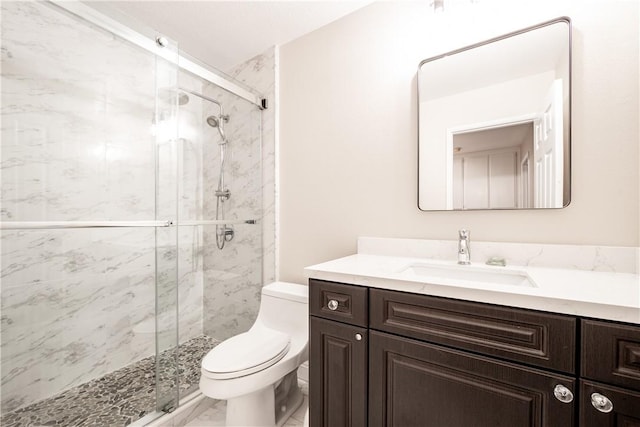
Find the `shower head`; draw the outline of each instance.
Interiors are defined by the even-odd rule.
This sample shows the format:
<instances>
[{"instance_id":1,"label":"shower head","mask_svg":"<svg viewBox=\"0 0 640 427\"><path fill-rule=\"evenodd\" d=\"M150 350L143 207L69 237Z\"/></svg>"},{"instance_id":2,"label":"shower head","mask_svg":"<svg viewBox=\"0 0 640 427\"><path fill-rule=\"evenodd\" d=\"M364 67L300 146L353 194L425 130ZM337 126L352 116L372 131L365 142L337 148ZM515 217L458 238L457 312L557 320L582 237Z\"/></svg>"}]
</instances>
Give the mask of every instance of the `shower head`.
<instances>
[{"instance_id":1,"label":"shower head","mask_svg":"<svg viewBox=\"0 0 640 427\"><path fill-rule=\"evenodd\" d=\"M226 144L227 142L224 129L224 123L228 121L228 116L221 115L219 116L208 116L206 119L207 124L213 128L217 128L219 133L221 137L221 142L218 143L221 145Z\"/></svg>"}]
</instances>

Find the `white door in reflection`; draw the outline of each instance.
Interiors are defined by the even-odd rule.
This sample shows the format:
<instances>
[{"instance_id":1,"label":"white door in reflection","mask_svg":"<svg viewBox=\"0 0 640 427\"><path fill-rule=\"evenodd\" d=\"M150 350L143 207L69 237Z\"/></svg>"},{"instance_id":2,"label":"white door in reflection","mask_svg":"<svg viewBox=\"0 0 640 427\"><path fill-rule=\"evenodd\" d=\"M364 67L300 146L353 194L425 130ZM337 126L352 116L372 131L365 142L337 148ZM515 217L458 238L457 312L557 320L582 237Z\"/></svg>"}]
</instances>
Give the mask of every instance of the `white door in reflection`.
<instances>
[{"instance_id":1,"label":"white door in reflection","mask_svg":"<svg viewBox=\"0 0 640 427\"><path fill-rule=\"evenodd\" d=\"M523 179L519 159L533 157L533 118L528 120L519 120L514 123L509 122L490 126L482 126L477 129L452 134L453 156L452 175L452 208L457 210L464 209L511 209L523 207L522 195L523 191Z\"/></svg>"},{"instance_id":2,"label":"white door in reflection","mask_svg":"<svg viewBox=\"0 0 640 427\"><path fill-rule=\"evenodd\" d=\"M454 180L454 209L512 209L517 207L518 189L517 171L518 153L513 147L509 149L484 151L454 156L454 174L458 175Z\"/></svg>"},{"instance_id":3,"label":"white door in reflection","mask_svg":"<svg viewBox=\"0 0 640 427\"><path fill-rule=\"evenodd\" d=\"M535 171L534 175L535 207L548 208L558 208L563 206L563 112L562 108L563 102L562 81L558 79L554 81L546 98L540 118L535 122L534 153Z\"/></svg>"}]
</instances>

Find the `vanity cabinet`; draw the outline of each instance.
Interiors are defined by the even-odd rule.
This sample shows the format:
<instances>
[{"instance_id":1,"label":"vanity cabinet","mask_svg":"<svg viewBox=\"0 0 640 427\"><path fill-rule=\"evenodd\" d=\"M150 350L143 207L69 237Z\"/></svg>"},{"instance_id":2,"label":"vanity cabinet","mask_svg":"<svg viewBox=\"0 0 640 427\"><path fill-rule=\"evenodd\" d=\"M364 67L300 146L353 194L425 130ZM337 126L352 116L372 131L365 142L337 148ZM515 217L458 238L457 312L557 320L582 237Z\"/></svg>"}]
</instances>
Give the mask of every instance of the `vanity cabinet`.
<instances>
[{"instance_id":1,"label":"vanity cabinet","mask_svg":"<svg viewBox=\"0 0 640 427\"><path fill-rule=\"evenodd\" d=\"M575 349L576 319L565 316L378 289L370 289L370 343L369 426L532 426L552 426L565 427L574 425L574 402L563 403L553 396L556 388L575 393ZM546 372L544 368L567 373ZM509 361L526 363L534 368Z\"/></svg>"},{"instance_id":2,"label":"vanity cabinet","mask_svg":"<svg viewBox=\"0 0 640 427\"><path fill-rule=\"evenodd\" d=\"M581 357L580 412L581 426L588 427L640 427L640 327L587 319L583 319L581 327L581 340L582 346Z\"/></svg>"},{"instance_id":3,"label":"vanity cabinet","mask_svg":"<svg viewBox=\"0 0 640 427\"><path fill-rule=\"evenodd\" d=\"M481 427L563 427L640 426L640 327L551 313L310 279L310 426ZM613 409L606 414L595 407L607 404L600 396L613 401Z\"/></svg>"},{"instance_id":4,"label":"vanity cabinet","mask_svg":"<svg viewBox=\"0 0 640 427\"><path fill-rule=\"evenodd\" d=\"M358 427L367 425L368 336L368 289L363 287L311 280L309 290L310 332L309 391L314 403L309 405L309 413L310 425L328 427Z\"/></svg>"}]
</instances>

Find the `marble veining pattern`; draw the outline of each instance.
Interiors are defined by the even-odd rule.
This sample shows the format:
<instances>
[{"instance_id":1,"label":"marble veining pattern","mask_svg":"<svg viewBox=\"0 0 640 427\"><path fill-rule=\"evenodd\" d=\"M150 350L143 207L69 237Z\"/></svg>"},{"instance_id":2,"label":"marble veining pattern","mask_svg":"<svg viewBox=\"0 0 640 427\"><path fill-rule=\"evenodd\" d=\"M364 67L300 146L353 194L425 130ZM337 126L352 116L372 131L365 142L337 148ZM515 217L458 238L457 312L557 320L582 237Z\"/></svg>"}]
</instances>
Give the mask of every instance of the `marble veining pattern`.
<instances>
[{"instance_id":1,"label":"marble veining pattern","mask_svg":"<svg viewBox=\"0 0 640 427\"><path fill-rule=\"evenodd\" d=\"M147 77L154 74L155 65L153 56L58 11L54 6L36 2L2 2L2 175L2 220L32 221L108 219L149 219L154 213L154 193L153 156L154 138L148 133L154 108L154 80Z\"/></svg>"},{"instance_id":2,"label":"marble veining pattern","mask_svg":"<svg viewBox=\"0 0 640 427\"><path fill-rule=\"evenodd\" d=\"M143 233L109 230L73 230L71 234L84 236L85 242L78 246L77 252L18 252L23 256L48 256L52 262L39 263L37 259L28 263L36 273L45 266L62 267L60 277L52 274L53 280L42 281L48 274L30 275L33 279L28 281L14 281L11 274L3 278L1 295L2 317L1 329L2 339L2 406L4 411L11 410L85 382L154 353L154 333L137 333L135 326L154 314L154 274L144 247L140 252L127 245L127 237L138 237ZM67 241L63 230L25 232L25 239L55 241L64 247ZM3 252L17 242L8 237L16 232L3 232ZM112 254L101 262L91 256L93 250ZM94 236L106 236L110 237L91 245ZM149 235L146 246L153 245L152 230ZM12 257L3 255L3 261ZM119 235L123 241L116 241Z\"/></svg>"},{"instance_id":3,"label":"marble veining pattern","mask_svg":"<svg viewBox=\"0 0 640 427\"><path fill-rule=\"evenodd\" d=\"M261 288L263 284L263 231L265 227L263 213L263 187L264 147L261 153L261 141L264 137L261 130L261 113L256 106L212 85L205 85L204 94L222 102L225 114L230 115L225 127L228 141L225 170L225 183L232 196L224 202L225 218L258 218L261 225L234 225L235 237L220 251L216 246L216 227L204 227L204 292L203 328L205 333L218 339L224 339L247 330L254 322L259 306ZM211 193L217 188L220 168L220 150L217 144L207 144L204 149L205 168L204 173L205 186ZM204 197L204 213L206 217L216 218L216 197ZM263 73L274 73L268 68L246 67L250 61L238 67L247 70L246 77L255 72L254 80ZM219 108L211 104L205 114L219 114ZM215 129L207 136L216 143L220 138ZM230 73L239 80L240 73Z\"/></svg>"},{"instance_id":4,"label":"marble veining pattern","mask_svg":"<svg viewBox=\"0 0 640 427\"><path fill-rule=\"evenodd\" d=\"M498 257L505 258L507 265L515 265L535 267L564 268L568 269L639 274L640 249L633 247L616 247L600 246L494 242L474 241L472 233L471 246L471 256L473 262L484 262L491 257ZM433 240L360 237L358 241L358 253L376 255L400 256L426 258L445 260L454 260L457 255L457 240Z\"/></svg>"},{"instance_id":5,"label":"marble veining pattern","mask_svg":"<svg viewBox=\"0 0 640 427\"><path fill-rule=\"evenodd\" d=\"M263 278L265 284L276 280L276 203L277 197L276 174L276 106L278 100L276 95L278 54L278 47L274 46L261 54L235 67L228 73L234 78L260 91L266 98L269 104L267 109L262 111L262 170L263 238Z\"/></svg>"},{"instance_id":6,"label":"marble veining pattern","mask_svg":"<svg viewBox=\"0 0 640 427\"><path fill-rule=\"evenodd\" d=\"M0 163L2 207L0 217L3 221L97 220L146 220L154 218L154 139L149 132L154 106L153 56L69 15L44 2L2 2L2 147ZM135 325L154 314L154 237L152 229L106 230L2 231L1 348L2 412L6 413L82 384L154 353L153 335L134 332Z\"/></svg>"},{"instance_id":7,"label":"marble veining pattern","mask_svg":"<svg viewBox=\"0 0 640 427\"><path fill-rule=\"evenodd\" d=\"M201 216L203 196L201 130L192 131L194 121L202 126L202 105L195 101L180 116L181 139L157 144L153 133L155 56L60 11L56 6L43 2L2 2L2 147L0 163L2 202L0 217L3 221L148 220L157 218L189 218ZM162 350L175 346L176 287L179 283L180 343L202 334L202 229L181 226L176 234L175 229L95 229L2 231L1 346L2 413L17 409L92 380L154 354L156 302L162 328L157 344ZM186 74L181 79L181 85L202 87L200 82ZM178 77L164 68L159 78L169 81ZM156 168L161 186L156 194L155 184ZM162 124L157 124L155 132L162 132ZM179 173L173 165L180 163Z\"/></svg>"},{"instance_id":8,"label":"marble veining pattern","mask_svg":"<svg viewBox=\"0 0 640 427\"><path fill-rule=\"evenodd\" d=\"M169 85L176 77L180 86L220 98L230 119L225 129L230 140L226 179L233 195L226 205L226 218L259 218L259 225L236 225L236 237L222 253L215 248L215 226L180 226L176 229L121 229L2 231L1 337L2 412L15 411L152 356L156 343L161 350L175 347L176 293L178 297L179 343L201 335L205 329L218 339L246 330L255 320L264 273L269 282L275 277L275 108L275 48L235 68L231 74L267 94L271 107L262 114L256 107L184 71L173 77L169 69L159 70L158 78ZM218 131L205 123L206 116L218 113L216 106L194 96L178 108L178 138L162 134L164 123L153 123L155 57L44 2L2 2L2 151L0 161L2 204L0 214L1 221L141 220L174 218L178 221L215 218L215 194L219 164ZM155 342L155 313L162 328ZM165 109L170 101L161 98L159 104Z\"/></svg>"}]
</instances>

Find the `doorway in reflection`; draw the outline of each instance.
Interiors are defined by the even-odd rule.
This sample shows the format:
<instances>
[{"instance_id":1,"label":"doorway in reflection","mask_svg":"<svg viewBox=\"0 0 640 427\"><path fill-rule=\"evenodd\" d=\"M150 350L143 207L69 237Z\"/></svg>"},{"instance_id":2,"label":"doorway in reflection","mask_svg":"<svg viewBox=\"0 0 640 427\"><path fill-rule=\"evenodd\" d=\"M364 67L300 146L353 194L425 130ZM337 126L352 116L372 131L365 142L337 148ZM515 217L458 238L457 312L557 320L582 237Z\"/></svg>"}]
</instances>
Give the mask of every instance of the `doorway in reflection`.
<instances>
[{"instance_id":1,"label":"doorway in reflection","mask_svg":"<svg viewBox=\"0 0 640 427\"><path fill-rule=\"evenodd\" d=\"M453 209L503 209L526 208L533 206L531 182L528 171L528 159L533 156L534 142L534 122L531 121L512 125L452 134L453 154Z\"/></svg>"}]
</instances>

